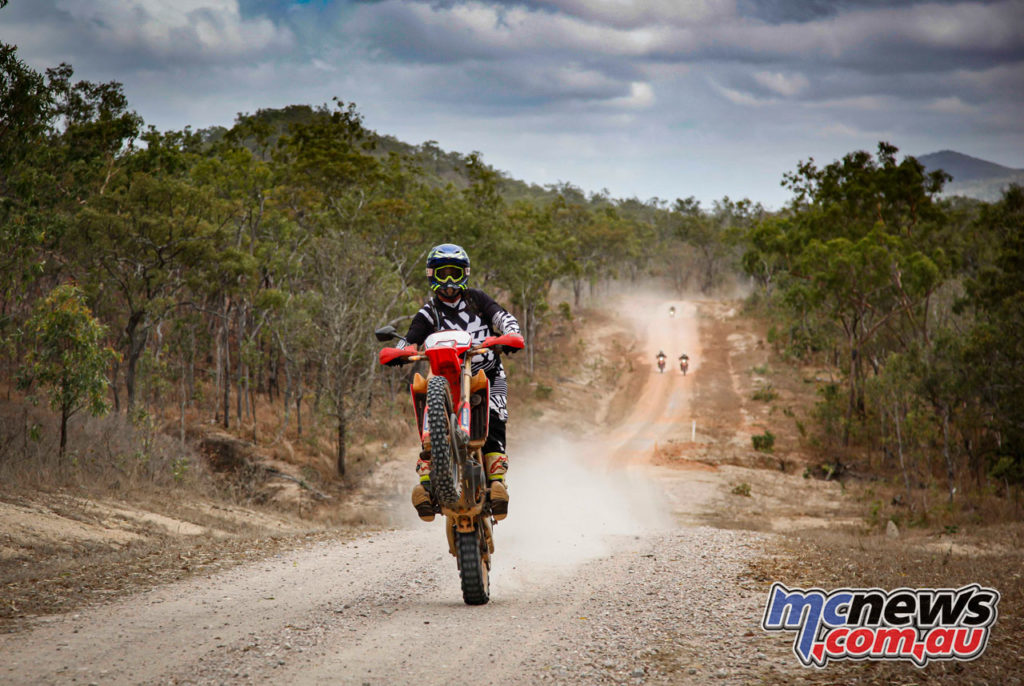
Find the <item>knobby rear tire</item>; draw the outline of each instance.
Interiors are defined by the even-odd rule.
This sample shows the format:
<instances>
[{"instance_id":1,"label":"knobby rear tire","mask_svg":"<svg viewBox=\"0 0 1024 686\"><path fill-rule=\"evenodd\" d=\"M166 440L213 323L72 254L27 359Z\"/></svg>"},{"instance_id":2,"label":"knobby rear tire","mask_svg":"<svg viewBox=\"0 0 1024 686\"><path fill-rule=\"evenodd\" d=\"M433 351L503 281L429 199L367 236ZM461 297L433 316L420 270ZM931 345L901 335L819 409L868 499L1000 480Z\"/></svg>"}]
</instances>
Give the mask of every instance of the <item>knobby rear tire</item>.
<instances>
[{"instance_id":1,"label":"knobby rear tire","mask_svg":"<svg viewBox=\"0 0 1024 686\"><path fill-rule=\"evenodd\" d=\"M434 496L441 506L453 507L460 499L461 492L451 425L452 403L449 387L446 378L434 375L428 382L427 399L427 415L431 444L431 457L430 480Z\"/></svg>"},{"instance_id":2,"label":"knobby rear tire","mask_svg":"<svg viewBox=\"0 0 1024 686\"><path fill-rule=\"evenodd\" d=\"M479 533L475 531L466 533L460 532L455 532L455 537L464 602L469 605L479 605L486 604L489 600L489 571L481 553L481 545Z\"/></svg>"}]
</instances>

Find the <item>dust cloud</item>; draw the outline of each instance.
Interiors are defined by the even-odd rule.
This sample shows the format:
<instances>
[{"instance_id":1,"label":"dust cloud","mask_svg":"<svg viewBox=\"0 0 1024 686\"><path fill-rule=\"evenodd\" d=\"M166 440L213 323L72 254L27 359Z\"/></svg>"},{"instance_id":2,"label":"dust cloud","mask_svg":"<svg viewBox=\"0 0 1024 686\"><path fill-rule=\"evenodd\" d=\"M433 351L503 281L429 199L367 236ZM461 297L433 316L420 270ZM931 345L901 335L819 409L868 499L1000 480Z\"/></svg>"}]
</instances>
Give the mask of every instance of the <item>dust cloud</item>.
<instances>
[{"instance_id":1,"label":"dust cloud","mask_svg":"<svg viewBox=\"0 0 1024 686\"><path fill-rule=\"evenodd\" d=\"M495 527L495 559L492 571L495 581L560 570L569 571L587 560L610 554L614 538L664 530L671 520L664 496L654 480L646 475L644 468L631 468L611 463L607 447L595 442L588 443L559 435L518 441L508 477L510 493L510 512L508 518Z\"/></svg>"}]
</instances>

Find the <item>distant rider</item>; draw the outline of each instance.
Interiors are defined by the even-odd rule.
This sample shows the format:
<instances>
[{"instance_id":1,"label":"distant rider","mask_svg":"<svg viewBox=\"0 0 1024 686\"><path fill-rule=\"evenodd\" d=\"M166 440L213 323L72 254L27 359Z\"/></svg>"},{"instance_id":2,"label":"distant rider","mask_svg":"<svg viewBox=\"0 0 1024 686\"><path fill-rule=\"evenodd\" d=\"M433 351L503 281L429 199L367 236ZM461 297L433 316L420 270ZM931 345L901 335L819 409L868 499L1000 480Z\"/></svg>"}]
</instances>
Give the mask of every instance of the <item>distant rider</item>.
<instances>
[{"instance_id":1,"label":"distant rider","mask_svg":"<svg viewBox=\"0 0 1024 686\"><path fill-rule=\"evenodd\" d=\"M477 345L489 336L520 332L518 320L482 290L467 288L470 272L470 260L466 250L455 244L442 244L432 248L427 257L426 270L429 286L434 295L414 316L402 346L422 344L429 335L437 331L457 329L469 332ZM508 466L506 451L507 393L506 375L498 355L493 350L473 358L472 373L483 369L490 382L488 435L482 450L485 468L490 486L491 509L495 519L500 520L507 516L509 496L504 479ZM416 466L421 481L413 488L412 502L421 519L431 522L434 518L434 508L429 491L430 483L430 468L429 453L422 452Z\"/></svg>"},{"instance_id":2,"label":"distant rider","mask_svg":"<svg viewBox=\"0 0 1024 686\"><path fill-rule=\"evenodd\" d=\"M657 361L659 370L663 372L664 370L666 355L661 349L657 355Z\"/></svg>"}]
</instances>

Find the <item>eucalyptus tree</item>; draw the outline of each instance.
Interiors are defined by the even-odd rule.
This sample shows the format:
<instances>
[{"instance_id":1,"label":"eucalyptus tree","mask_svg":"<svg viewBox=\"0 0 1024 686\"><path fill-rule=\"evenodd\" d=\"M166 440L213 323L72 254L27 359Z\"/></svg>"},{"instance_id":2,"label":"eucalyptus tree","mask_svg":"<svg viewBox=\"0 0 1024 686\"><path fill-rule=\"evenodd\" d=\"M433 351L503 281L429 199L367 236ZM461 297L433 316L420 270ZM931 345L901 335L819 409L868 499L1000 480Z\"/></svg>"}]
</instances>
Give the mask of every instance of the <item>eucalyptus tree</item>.
<instances>
[{"instance_id":1,"label":"eucalyptus tree","mask_svg":"<svg viewBox=\"0 0 1024 686\"><path fill-rule=\"evenodd\" d=\"M748 248L742 261L748 272L763 283L778 283L780 301L802 311L818 314L818 321L845 349L843 354L849 387L844 442L848 442L850 426L855 414L863 417L865 361L877 374L888 352L906 350L915 339L929 344L928 300L949 274L951 266L944 248L945 216L935 198L948 177L942 172L929 173L911 156L897 163L895 147L881 142L874 157L860 150L820 169L811 161L801 163L795 172L785 174L784 183L794 196L783 217L770 217L755 222L746 233Z\"/></svg>"},{"instance_id":2,"label":"eucalyptus tree","mask_svg":"<svg viewBox=\"0 0 1024 686\"><path fill-rule=\"evenodd\" d=\"M370 333L384 316L398 304L415 268L408 247L422 243L412 218L416 213L407 193L414 185L402 163L393 157L383 162L373 154L374 140L355 108L339 102L333 110L321 109L308 122L292 124L289 134L282 138L275 158L282 171L281 201L291 220L310 235L308 288L320 298L313 310L313 322L319 333L314 352L318 390L326 399L337 428L337 471L345 474L349 415L359 396L368 393L375 371L371 363L376 346Z\"/></svg>"},{"instance_id":3,"label":"eucalyptus tree","mask_svg":"<svg viewBox=\"0 0 1024 686\"><path fill-rule=\"evenodd\" d=\"M33 293L46 292L48 285L61 281L68 256L64 234L90 197L103 193L120 172L125 155L137 134L142 121L129 108L119 83L72 82L73 70L67 63L47 70L43 75L21 62L14 46L0 43L0 242L5 246L0 259L0 335L3 338L6 319L27 316L23 306Z\"/></svg>"},{"instance_id":4,"label":"eucalyptus tree","mask_svg":"<svg viewBox=\"0 0 1024 686\"><path fill-rule=\"evenodd\" d=\"M119 348L124 352L126 407L131 412L136 400L136 368L154 327L164 320L182 301L187 283L214 262L222 270L230 263L222 251L231 211L208 192L196 186L183 174L188 168L187 133L149 131L146 150L135 154L123 172L110 179L104 192L88 198L69 231L67 246L75 251L69 258L82 286L105 307L120 332ZM115 369L115 405L120 405Z\"/></svg>"},{"instance_id":5,"label":"eucalyptus tree","mask_svg":"<svg viewBox=\"0 0 1024 686\"><path fill-rule=\"evenodd\" d=\"M108 382L105 373L116 352L104 345L105 329L88 308L82 291L73 285L62 285L57 287L45 298L38 302L24 329L28 350L18 376L19 386L23 388L42 387L48 395L52 409L60 413L59 457L63 460L66 451L68 420L79 410L86 409L94 415L102 415L107 411L106 396Z\"/></svg>"},{"instance_id":6,"label":"eucalyptus tree","mask_svg":"<svg viewBox=\"0 0 1024 686\"><path fill-rule=\"evenodd\" d=\"M992 474L1008 481L1024 483L1024 375L1021 371L1024 367L1024 229L1024 188L1015 185L1008 189L1001 200L984 210L972 230L976 238L989 241L996 246L995 259L967 281L967 297L962 305L977 314L976 324L963 340L962 363L965 369L965 384L978 406L981 423L988 435L978 438L984 445L975 445L976 454L985 456Z\"/></svg>"}]
</instances>

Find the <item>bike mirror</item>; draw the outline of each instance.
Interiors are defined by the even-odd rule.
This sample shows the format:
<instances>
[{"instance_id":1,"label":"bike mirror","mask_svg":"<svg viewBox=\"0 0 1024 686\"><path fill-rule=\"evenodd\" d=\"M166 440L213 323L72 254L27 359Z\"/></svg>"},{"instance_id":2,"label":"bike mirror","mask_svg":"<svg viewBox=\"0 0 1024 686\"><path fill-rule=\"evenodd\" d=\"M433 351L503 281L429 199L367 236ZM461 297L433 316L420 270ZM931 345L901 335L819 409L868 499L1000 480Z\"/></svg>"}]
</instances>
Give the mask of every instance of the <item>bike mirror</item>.
<instances>
[{"instance_id":1,"label":"bike mirror","mask_svg":"<svg viewBox=\"0 0 1024 686\"><path fill-rule=\"evenodd\" d=\"M393 325L387 325L374 331L375 336L378 341L383 342L399 337L397 331Z\"/></svg>"}]
</instances>

